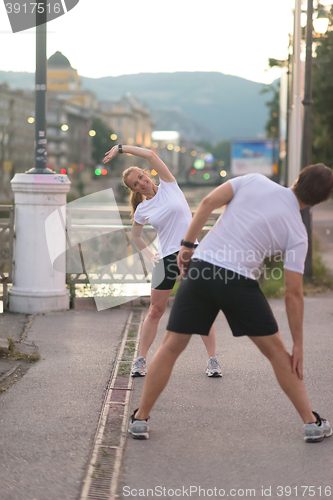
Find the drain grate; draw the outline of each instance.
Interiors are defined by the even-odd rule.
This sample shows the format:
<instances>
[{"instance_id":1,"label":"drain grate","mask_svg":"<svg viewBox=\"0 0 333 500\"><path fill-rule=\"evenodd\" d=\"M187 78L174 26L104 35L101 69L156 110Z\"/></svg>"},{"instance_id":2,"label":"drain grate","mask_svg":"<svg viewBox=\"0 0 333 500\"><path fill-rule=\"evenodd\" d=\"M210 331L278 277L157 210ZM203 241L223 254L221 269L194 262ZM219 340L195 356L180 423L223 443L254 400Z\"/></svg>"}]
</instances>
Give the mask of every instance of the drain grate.
<instances>
[{"instance_id":1,"label":"drain grate","mask_svg":"<svg viewBox=\"0 0 333 500\"><path fill-rule=\"evenodd\" d=\"M127 432L127 424L133 380L130 375L131 366L134 359L137 355L139 341L143 319L143 311L134 310L130 313L119 349L116 361L107 390L96 434L92 456L83 485L80 500L115 500L123 451Z\"/></svg>"}]
</instances>

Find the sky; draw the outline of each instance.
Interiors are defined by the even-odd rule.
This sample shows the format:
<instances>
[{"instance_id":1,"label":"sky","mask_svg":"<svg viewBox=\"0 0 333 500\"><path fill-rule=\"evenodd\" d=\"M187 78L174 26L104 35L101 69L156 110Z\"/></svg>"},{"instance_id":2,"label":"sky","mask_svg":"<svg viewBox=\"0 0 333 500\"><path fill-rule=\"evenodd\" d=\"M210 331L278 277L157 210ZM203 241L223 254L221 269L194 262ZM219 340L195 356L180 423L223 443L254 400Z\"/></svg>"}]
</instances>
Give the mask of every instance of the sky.
<instances>
[{"instance_id":1,"label":"sky","mask_svg":"<svg viewBox=\"0 0 333 500\"><path fill-rule=\"evenodd\" d=\"M80 0L77 6L63 16L48 23L47 57L59 49L70 61L72 67L78 70L79 75L94 78L146 72L213 71L239 76L254 81L268 84L280 76L280 69L268 68L268 58L286 59L288 52L288 33L292 32L294 0L102 0ZM35 72L35 29L12 34L4 3L0 2L0 70Z\"/></svg>"}]
</instances>

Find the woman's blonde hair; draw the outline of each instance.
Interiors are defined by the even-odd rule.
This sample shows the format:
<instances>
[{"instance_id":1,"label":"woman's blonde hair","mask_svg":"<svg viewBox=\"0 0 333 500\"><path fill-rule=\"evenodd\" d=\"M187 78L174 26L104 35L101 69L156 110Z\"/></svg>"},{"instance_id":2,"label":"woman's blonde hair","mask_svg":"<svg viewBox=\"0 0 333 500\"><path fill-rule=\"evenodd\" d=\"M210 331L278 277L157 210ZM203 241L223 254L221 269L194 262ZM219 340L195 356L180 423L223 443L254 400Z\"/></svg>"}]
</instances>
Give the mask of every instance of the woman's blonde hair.
<instances>
[{"instance_id":1,"label":"woman's blonde hair","mask_svg":"<svg viewBox=\"0 0 333 500\"><path fill-rule=\"evenodd\" d=\"M128 185L126 181L129 174L136 170L140 170L141 172L145 172L153 183L156 184L154 179L152 178L151 173L149 170L138 168L140 167L133 166L128 168L123 172L122 179L123 183L126 187L130 189L130 195L129 204L130 204L132 208L131 214L132 220L137 207L143 200L144 196L142 193L138 192L133 192L129 186Z\"/></svg>"}]
</instances>

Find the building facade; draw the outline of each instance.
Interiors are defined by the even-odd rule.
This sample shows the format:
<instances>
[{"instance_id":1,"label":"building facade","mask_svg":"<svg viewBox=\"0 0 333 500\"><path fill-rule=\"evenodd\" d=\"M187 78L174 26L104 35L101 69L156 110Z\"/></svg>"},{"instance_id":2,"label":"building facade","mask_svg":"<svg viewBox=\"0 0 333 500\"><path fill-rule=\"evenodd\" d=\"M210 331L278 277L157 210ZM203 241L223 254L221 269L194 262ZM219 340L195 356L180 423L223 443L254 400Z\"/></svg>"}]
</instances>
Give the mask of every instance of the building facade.
<instances>
[{"instance_id":1,"label":"building facade","mask_svg":"<svg viewBox=\"0 0 333 500\"><path fill-rule=\"evenodd\" d=\"M1 180L4 182L12 177L16 173L24 172L34 166L34 145L35 131L33 123L33 119L35 106L33 93L20 91L10 89L8 85L5 83L0 85L0 164Z\"/></svg>"},{"instance_id":2,"label":"building facade","mask_svg":"<svg viewBox=\"0 0 333 500\"><path fill-rule=\"evenodd\" d=\"M126 96L115 102L107 101L100 102L100 108L106 123L115 133L119 141L126 144L150 148L151 144L151 135L154 123L148 109L137 99L130 96Z\"/></svg>"}]
</instances>

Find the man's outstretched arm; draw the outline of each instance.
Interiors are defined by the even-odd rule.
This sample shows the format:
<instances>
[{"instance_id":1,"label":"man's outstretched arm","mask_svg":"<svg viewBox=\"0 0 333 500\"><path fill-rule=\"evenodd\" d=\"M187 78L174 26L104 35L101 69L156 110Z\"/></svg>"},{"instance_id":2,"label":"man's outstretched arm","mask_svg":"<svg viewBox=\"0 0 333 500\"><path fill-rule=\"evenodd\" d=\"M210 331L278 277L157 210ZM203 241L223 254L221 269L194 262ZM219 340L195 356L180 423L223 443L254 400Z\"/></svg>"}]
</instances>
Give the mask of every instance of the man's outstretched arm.
<instances>
[{"instance_id":1,"label":"man's outstretched arm","mask_svg":"<svg viewBox=\"0 0 333 500\"><path fill-rule=\"evenodd\" d=\"M292 358L293 362L292 371L297 373L299 378L303 380L303 316L304 310L303 287L303 275L299 273L285 269L284 271L285 287L285 305L290 329L293 340L293 344Z\"/></svg>"},{"instance_id":2,"label":"man's outstretched arm","mask_svg":"<svg viewBox=\"0 0 333 500\"><path fill-rule=\"evenodd\" d=\"M193 243L195 242L213 210L228 204L232 199L234 195L232 187L230 182L227 182L210 192L201 202L194 216L184 239L186 241ZM189 265L193 250L185 247L182 247L179 253L177 263L178 261L178 266L181 270L183 275L185 273Z\"/></svg>"}]
</instances>

